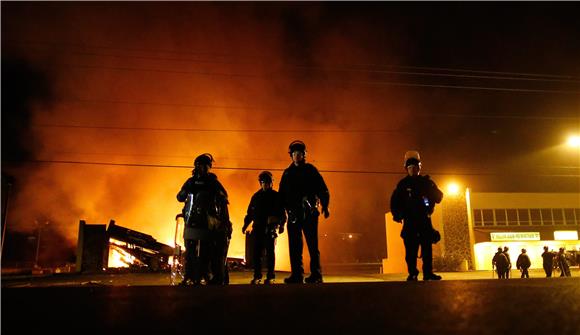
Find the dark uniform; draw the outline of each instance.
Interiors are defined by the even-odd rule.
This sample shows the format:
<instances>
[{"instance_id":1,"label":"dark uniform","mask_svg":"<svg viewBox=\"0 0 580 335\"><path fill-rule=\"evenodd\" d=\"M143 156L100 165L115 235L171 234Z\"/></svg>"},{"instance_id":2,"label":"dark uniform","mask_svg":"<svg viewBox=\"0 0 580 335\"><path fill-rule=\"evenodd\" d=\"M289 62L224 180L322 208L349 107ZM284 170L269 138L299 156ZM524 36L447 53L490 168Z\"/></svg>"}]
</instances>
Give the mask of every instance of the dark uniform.
<instances>
[{"instance_id":1,"label":"dark uniform","mask_svg":"<svg viewBox=\"0 0 580 335\"><path fill-rule=\"evenodd\" d=\"M527 255L525 250L523 250L521 254L518 257L516 264L517 269L521 271L521 278L529 278L529 274L528 270L531 266L531 262L528 255Z\"/></svg>"},{"instance_id":2,"label":"dark uniform","mask_svg":"<svg viewBox=\"0 0 580 335\"><path fill-rule=\"evenodd\" d=\"M560 247L559 251L556 256L557 264L557 265L561 272L560 277L570 277L571 275L569 264L565 254L565 249Z\"/></svg>"},{"instance_id":3,"label":"dark uniform","mask_svg":"<svg viewBox=\"0 0 580 335\"><path fill-rule=\"evenodd\" d=\"M508 260L506 256L501 248L500 249L499 247L497 252L494 256L492 260L492 267L495 267L496 270L498 275L498 279L507 279L508 264Z\"/></svg>"},{"instance_id":4,"label":"dark uniform","mask_svg":"<svg viewBox=\"0 0 580 335\"><path fill-rule=\"evenodd\" d=\"M279 193L272 189L264 190L261 189L252 196L244 221L244 225L241 231L245 232L246 228L253 222L252 234L254 243L253 248L254 281L262 278L261 268L262 269L261 257L265 248L267 260L267 283L275 278L275 243L279 226L283 226L286 221L286 216Z\"/></svg>"},{"instance_id":5,"label":"dark uniform","mask_svg":"<svg viewBox=\"0 0 580 335\"><path fill-rule=\"evenodd\" d=\"M215 174L211 173L200 175L194 171L193 176L186 181L177 195L177 201L186 202L184 209L185 225L184 233L186 262L184 283L190 281L196 284L200 284L202 279L208 280L209 284L227 284L226 256L232 229L229 219L227 193ZM208 276L211 269L212 277Z\"/></svg>"},{"instance_id":6,"label":"dark uniform","mask_svg":"<svg viewBox=\"0 0 580 335\"><path fill-rule=\"evenodd\" d=\"M434 276L432 266L432 258L433 228L430 215L433 213L435 204L442 201L443 194L438 188L428 175L424 176L419 175L415 176L407 176L399 182L391 197L391 211L395 222L399 222L403 221L403 227L401 233L401 237L403 238L406 251L405 258L407 264L409 276L408 280L415 280L419 272L417 268L417 260L419 245L421 248L421 252L423 264L423 273L424 279L430 279Z\"/></svg>"},{"instance_id":7,"label":"dark uniform","mask_svg":"<svg viewBox=\"0 0 580 335\"><path fill-rule=\"evenodd\" d=\"M321 175L313 165L304 162L298 165L292 164L284 171L280 184L279 191L284 207L288 213L288 222L287 226L289 243L291 268L292 274L285 282L302 282L304 272L302 256L303 250L302 233L304 233L310 257L310 267L311 275L306 282L322 282L322 275L318 245L318 221L319 213L318 208L319 201L324 213L328 213L329 199L329 191Z\"/></svg>"},{"instance_id":8,"label":"dark uniform","mask_svg":"<svg viewBox=\"0 0 580 335\"><path fill-rule=\"evenodd\" d=\"M544 247L544 251L541 255L541 256L543 260L543 267L546 274L546 277L551 277L554 265L554 253L550 252L548 249L548 247Z\"/></svg>"},{"instance_id":9,"label":"dark uniform","mask_svg":"<svg viewBox=\"0 0 580 335\"><path fill-rule=\"evenodd\" d=\"M506 275L506 279L509 279L511 275L511 271L512 267L511 258L509 253L509 249L508 247L504 247L503 252L506 257L508 262L507 269L505 275Z\"/></svg>"}]
</instances>

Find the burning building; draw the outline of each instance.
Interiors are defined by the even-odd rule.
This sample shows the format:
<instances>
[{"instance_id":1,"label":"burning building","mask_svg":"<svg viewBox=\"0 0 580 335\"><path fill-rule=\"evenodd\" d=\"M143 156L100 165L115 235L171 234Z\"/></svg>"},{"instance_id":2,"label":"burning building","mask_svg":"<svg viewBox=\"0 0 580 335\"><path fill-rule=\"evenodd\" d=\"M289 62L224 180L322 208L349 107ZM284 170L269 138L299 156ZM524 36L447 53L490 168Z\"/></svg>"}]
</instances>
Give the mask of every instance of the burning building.
<instances>
[{"instance_id":1,"label":"burning building","mask_svg":"<svg viewBox=\"0 0 580 335\"><path fill-rule=\"evenodd\" d=\"M79 226L76 267L77 272L98 272L113 268L131 268L138 270L160 271L169 269L169 259L173 254L173 247L158 242L150 235L133 230L117 225L114 220L110 220L108 227L103 224L88 224L82 219Z\"/></svg>"}]
</instances>

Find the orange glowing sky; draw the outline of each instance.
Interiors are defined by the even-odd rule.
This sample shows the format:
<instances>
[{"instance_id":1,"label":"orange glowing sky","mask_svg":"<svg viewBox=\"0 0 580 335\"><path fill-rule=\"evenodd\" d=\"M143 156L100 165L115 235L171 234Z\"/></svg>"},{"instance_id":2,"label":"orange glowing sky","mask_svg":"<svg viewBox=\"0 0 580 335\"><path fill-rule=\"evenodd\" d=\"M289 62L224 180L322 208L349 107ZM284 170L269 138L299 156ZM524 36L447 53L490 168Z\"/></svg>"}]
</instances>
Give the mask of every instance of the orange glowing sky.
<instances>
[{"instance_id":1,"label":"orange glowing sky","mask_svg":"<svg viewBox=\"0 0 580 335\"><path fill-rule=\"evenodd\" d=\"M80 219L90 223L106 223L113 219L122 226L150 234L162 243L173 244L174 217L182 208L174 197L189 175L194 157L209 151L216 160L214 172L229 192L234 233L229 255L244 255L244 242L240 231L249 199L258 188L256 177L261 170L273 170L276 189L283 169L290 163L286 145L299 138L308 145L308 160L320 169L331 191L330 219L321 223L321 233L361 232L367 239L368 257L384 257L384 214L388 209L388 198L398 178L402 177L401 160L405 150L420 149L427 171L439 172L442 183L450 172L464 173L463 182L483 186L483 176L470 176L470 170L484 168L467 156L473 155L473 146L489 144L496 153L484 153L481 158L492 169L503 165L494 157L502 155L511 124L495 125L485 120L438 119L437 113L480 113L493 107L495 112L513 113L511 98L500 96L493 102L470 91L458 97L455 92L386 84L394 80L367 64L415 64L422 59L420 43L415 46L410 23L388 29L385 22L377 30L378 20L369 22L363 11L347 15L343 7L336 19L330 7L321 6L184 3L175 4L147 3L2 3L2 56L22 61L46 78L50 96L28 101L27 145L31 160L70 162L62 163L9 164L3 160L2 169L16 177L15 193L10 206L10 225L24 229L39 216L50 218L74 245ZM573 115L579 95L562 95L553 101L544 97L527 103L539 106L529 112L541 116L548 107L559 106L564 114ZM537 144L532 130L539 125L531 124L521 137ZM320 248L341 254L340 248L323 241ZM519 161L530 159L521 147L514 151ZM561 129L559 121L546 128L553 132ZM347 173L343 171L381 171L386 173ZM570 180L557 180L557 185L570 185ZM524 181L516 181L513 188L528 184ZM430 118L416 118L432 111ZM278 249L288 247L279 241Z\"/></svg>"}]
</instances>

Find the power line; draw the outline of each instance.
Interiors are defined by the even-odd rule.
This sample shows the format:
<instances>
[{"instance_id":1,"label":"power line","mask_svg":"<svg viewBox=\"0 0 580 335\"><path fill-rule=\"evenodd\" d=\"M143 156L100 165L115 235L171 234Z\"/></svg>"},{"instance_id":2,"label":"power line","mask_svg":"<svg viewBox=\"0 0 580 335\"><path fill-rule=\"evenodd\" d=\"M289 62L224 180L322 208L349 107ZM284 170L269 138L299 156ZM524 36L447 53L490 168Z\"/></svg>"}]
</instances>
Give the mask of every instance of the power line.
<instances>
[{"instance_id":1,"label":"power line","mask_svg":"<svg viewBox=\"0 0 580 335\"><path fill-rule=\"evenodd\" d=\"M175 103L153 102L140 101L118 100L94 99L60 98L56 100L62 103L78 103L107 104L120 104L154 106L165 106L174 107L195 108L218 109L249 110L287 111L287 109L271 107L249 106L216 105L208 104L193 104ZM435 114L431 113L415 113L412 115L421 116L431 116L457 118L481 118L504 119L528 119L551 120L575 120L580 117L568 116L540 116L518 115L497 115L449 113L439 113ZM56 125L45 125L48 126L58 126ZM35 125L39 127L44 125ZM334 111L336 114L338 111ZM375 130L379 131L383 130Z\"/></svg>"},{"instance_id":2,"label":"power line","mask_svg":"<svg viewBox=\"0 0 580 335\"><path fill-rule=\"evenodd\" d=\"M271 57L267 57L259 55L236 55L221 53L193 51L180 51L155 49L135 48L119 47L99 45L78 45L67 43L60 43L37 41L11 40L7 43L25 45L44 45L54 47L84 49L99 49L138 52L171 54L178 55L189 55L218 57L242 59L271 60ZM368 70L371 71L382 71L382 69L411 69L433 71L460 72L508 76L516 76L560 79L578 82L579 77L568 75L561 75L537 73L484 70L479 70L460 68L394 65L371 64L341 64L342 68L348 67L356 70L359 67L365 67L376 68L380 70ZM232 64L259 64L254 62L226 61L217 61L213 60L208 62L212 62ZM299 68L319 68L321 67L308 66L297 64L291 64L287 66ZM165 59L168 60L185 61L206 62L204 60ZM142 57L140 56L121 56L113 55L116 57ZM87 52L76 52L82 54L92 54ZM162 56L157 60L165 60Z\"/></svg>"},{"instance_id":3,"label":"power line","mask_svg":"<svg viewBox=\"0 0 580 335\"><path fill-rule=\"evenodd\" d=\"M565 76L550 76L550 78L545 78L546 75L540 75L493 72L494 75L485 75L427 72L403 71L376 69L367 69L348 66L342 67L290 65L286 65L283 67L288 68L308 69L318 71L355 72L389 74L416 76L441 77L452 78L485 79L500 80L523 81L554 82L573 83L580 83L580 80L569 79ZM211 60L173 58L147 56L125 55L105 54L90 52L70 52L73 54L88 56L138 59L147 60L164 61L181 62L198 63L221 64L259 65L263 63ZM485 71L456 70L453 72L467 72L474 73L481 72L485 73ZM429 70L429 68L415 67L419 69ZM452 69L444 69L447 71L452 71Z\"/></svg>"},{"instance_id":4,"label":"power line","mask_svg":"<svg viewBox=\"0 0 580 335\"><path fill-rule=\"evenodd\" d=\"M580 91L558 90L548 90L536 89L516 88L495 87L477 86L453 85L431 84L427 84L405 83L397 82L375 81L349 81L352 83L371 85L401 86L408 87L418 87L439 88L462 89L472 90L495 91L513 92L526 93L544 93L567 94L573 94L575 95L580 94Z\"/></svg>"},{"instance_id":5,"label":"power line","mask_svg":"<svg viewBox=\"0 0 580 335\"><path fill-rule=\"evenodd\" d=\"M547 78L531 78L521 77L490 75L479 75L461 74L445 73L423 72L400 71L386 70L374 70L350 68L332 68L316 67L298 66L301 68L308 68L316 70L317 69L323 71L353 71L369 73L395 74L415 76L421 76L442 77L453 78L476 79L510 80L515 81L533 81L556 82L580 83L580 80Z\"/></svg>"},{"instance_id":6,"label":"power line","mask_svg":"<svg viewBox=\"0 0 580 335\"><path fill-rule=\"evenodd\" d=\"M455 72L478 73L484 74L503 75L511 75L522 76L537 77L558 78L567 80L568 79L577 82L578 77L567 75L542 74L534 73L511 72L501 71L480 70L466 69L449 68L443 67L432 67L410 66L396 66L400 68L416 69L423 70L444 71ZM375 66L374 64L369 66Z\"/></svg>"},{"instance_id":7,"label":"power line","mask_svg":"<svg viewBox=\"0 0 580 335\"><path fill-rule=\"evenodd\" d=\"M150 127L132 127L110 126L69 125L60 124L35 124L31 127L48 128L61 128L84 129L116 130L154 131L166 131L189 132L218 132L241 133L401 133L401 130L335 130L313 129L224 129L186 128L172 128Z\"/></svg>"},{"instance_id":8,"label":"power line","mask_svg":"<svg viewBox=\"0 0 580 335\"><path fill-rule=\"evenodd\" d=\"M580 120L580 115L575 117L569 116L534 116L512 115L495 115L473 114L456 114L447 113L443 114L436 114L435 116L439 117L460 118L470 118L493 119L522 119L545 120L567 120L576 121Z\"/></svg>"},{"instance_id":9,"label":"power line","mask_svg":"<svg viewBox=\"0 0 580 335\"><path fill-rule=\"evenodd\" d=\"M56 101L67 103L84 103L107 104L118 104L141 105L163 106L176 107L183 107L206 108L224 109L247 110L265 109L277 111L281 111L283 109L277 109L268 107L248 106L237 106L223 105L201 104L168 103L162 102L152 102L138 101L118 100L95 99L60 98Z\"/></svg>"},{"instance_id":10,"label":"power line","mask_svg":"<svg viewBox=\"0 0 580 335\"><path fill-rule=\"evenodd\" d=\"M107 126L63 124L32 124L31 127L38 128L54 128L77 129L92 129L122 131L146 131L169 132L189 132L210 133L214 132L231 133L253 133L274 134L278 133L289 134L296 134L301 133L312 134L316 133L325 134L342 134L346 133L361 134L398 134L408 132L412 130L396 129L278 129L274 128L266 129L239 129L217 128L212 129L206 128L190 128L168 127L151 127ZM422 114L422 116L461 118L490 119L507 119L530 120L564 120L575 121L580 120L580 117L539 116L506 115L460 114L435 114Z\"/></svg>"},{"instance_id":11,"label":"power line","mask_svg":"<svg viewBox=\"0 0 580 335\"><path fill-rule=\"evenodd\" d=\"M317 80L332 83L348 83L365 85L369 85L414 87L435 88L458 89L494 91L516 92L523 93L542 93L565 94L580 94L580 91L560 90L533 89L521 88L494 87L480 86L453 85L433 84L409 83L404 82L388 81L349 80L343 80L315 79ZM227 77L232 78L241 78L263 80L271 80L272 78L268 76L252 74L197 71L174 70L146 68L115 66L99 66L91 65L69 64L60 63L53 66L80 68L83 69L94 69L119 71L150 72L197 75Z\"/></svg>"},{"instance_id":12,"label":"power line","mask_svg":"<svg viewBox=\"0 0 580 335\"><path fill-rule=\"evenodd\" d=\"M452 77L456 78L506 80L525 81L564 82L579 83L580 81L569 78L575 78L570 76L560 76L509 72L487 71L490 75L484 76L465 73L487 73L484 71L442 68L414 67L409 66L405 67L401 66L398 68L430 69L429 71L465 72L463 73L438 73L380 70L359 69L355 67L345 68L307 66L301 65L292 65L291 67L321 71L361 71L371 73L384 73L420 76ZM346 82L355 84L418 87L496 91L528 93L573 94L580 94L580 91L519 88L461 85L426 84L424 83L409 83L393 81L366 81L317 79L329 82ZM55 64L56 66L67 67L75 67L85 69L100 69L120 71L140 71L195 75L218 76L233 78L259 79L266 80L271 79L271 75L262 75L246 73L231 73L204 71L195 71L160 69L114 66L103 66L72 64ZM127 58L147 58L147 56L117 55L90 53L79 53L88 55ZM164 60L163 57L151 57L151 59L160 60ZM181 61L201 61L199 60L178 60ZM166 60L176 61L177 59L164 59ZM395 68L391 66L386 68Z\"/></svg>"},{"instance_id":13,"label":"power line","mask_svg":"<svg viewBox=\"0 0 580 335\"><path fill-rule=\"evenodd\" d=\"M287 111L290 109L267 106L241 106L223 105L201 104L170 103L162 102L135 101L123 100L91 99L65 98L61 98L56 100L62 103L80 103L103 104L118 104L152 106L187 107L214 109L252 110ZM444 113L412 113L416 116L431 116L457 118L506 119L526 119L549 120L577 120L580 116L554 116L512 115L494 115L478 114ZM34 125L39 126L56 127L60 125ZM333 111L334 113L347 112L349 111ZM62 127L68 127L68 125L62 125ZM382 130L374 130L377 131L384 131Z\"/></svg>"},{"instance_id":14,"label":"power line","mask_svg":"<svg viewBox=\"0 0 580 335\"><path fill-rule=\"evenodd\" d=\"M193 158L196 154L182 155L156 154L125 153L105 152L83 152L61 151L52 151L51 154L56 155L64 155L87 156L115 156L138 157L157 157L172 158L189 159ZM288 158L284 159L252 158L229 157L220 156L220 161L239 161L262 162L274 162L285 163L289 162ZM318 160L312 160L313 163L349 163L349 161L330 161L326 160L322 161Z\"/></svg>"},{"instance_id":15,"label":"power line","mask_svg":"<svg viewBox=\"0 0 580 335\"><path fill-rule=\"evenodd\" d=\"M191 169L193 166L185 165L146 164L130 163L121 163L99 162L79 161L57 160L27 160L17 162L22 163L60 164L110 166L137 167L150 168L184 168ZM396 176L404 175L404 173L400 171L376 171L354 170L327 170L321 169L318 171L325 173L361 174L398 175ZM274 171L284 171L286 168L265 168L243 167L212 167L213 170L251 171L261 171L265 170ZM434 172L430 175L453 176L499 176L502 174L492 173L440 173ZM580 174L571 174L567 175L557 174L529 174L529 175L518 173L519 176L538 177L551 177L572 178L576 178L580 177Z\"/></svg>"},{"instance_id":16,"label":"power line","mask_svg":"<svg viewBox=\"0 0 580 335\"><path fill-rule=\"evenodd\" d=\"M180 55L199 55L215 57L233 57L233 55L229 54L211 52L191 51L183 51L167 50L157 49L135 48L120 47L101 45L74 44L62 42L29 41L17 40L11 40L6 43L25 45L27 44L46 45L53 47L75 48L80 49L96 49L115 50L135 52L162 53ZM263 59L263 57L245 55L241 55L236 58L259 59Z\"/></svg>"},{"instance_id":17,"label":"power line","mask_svg":"<svg viewBox=\"0 0 580 335\"><path fill-rule=\"evenodd\" d=\"M105 152L84 152L62 151L51 151L51 154L56 155L67 155L90 156L116 156L139 157L160 157L181 158L190 159L197 154L192 153L187 155L153 154L141 153L127 153ZM267 162L288 163L289 159L258 158L236 157L220 156L219 161L239 161L262 162ZM351 159L347 161L343 160L322 160L314 159L309 161L318 164L348 164L352 163ZM536 168L541 170L550 169L572 169L579 170L580 166L570 165L566 165L557 166L553 165L551 166L536 166ZM375 162L383 163L387 162L384 160L375 160Z\"/></svg>"}]
</instances>

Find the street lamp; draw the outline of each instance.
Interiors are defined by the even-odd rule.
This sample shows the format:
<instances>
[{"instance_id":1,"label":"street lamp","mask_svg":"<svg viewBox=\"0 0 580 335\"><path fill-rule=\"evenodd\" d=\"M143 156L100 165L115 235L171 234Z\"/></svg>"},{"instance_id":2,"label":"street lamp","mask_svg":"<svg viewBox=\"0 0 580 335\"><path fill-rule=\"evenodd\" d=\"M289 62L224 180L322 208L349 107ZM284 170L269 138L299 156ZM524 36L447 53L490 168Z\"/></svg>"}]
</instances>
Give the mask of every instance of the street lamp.
<instances>
[{"instance_id":1,"label":"street lamp","mask_svg":"<svg viewBox=\"0 0 580 335\"><path fill-rule=\"evenodd\" d=\"M459 194L460 192L460 188L458 184L453 182L452 182L447 185L447 192L446 192L448 195L455 196Z\"/></svg>"},{"instance_id":2,"label":"street lamp","mask_svg":"<svg viewBox=\"0 0 580 335\"><path fill-rule=\"evenodd\" d=\"M576 135L571 135L568 137L567 144L568 146L572 148L580 148L580 136Z\"/></svg>"}]
</instances>

